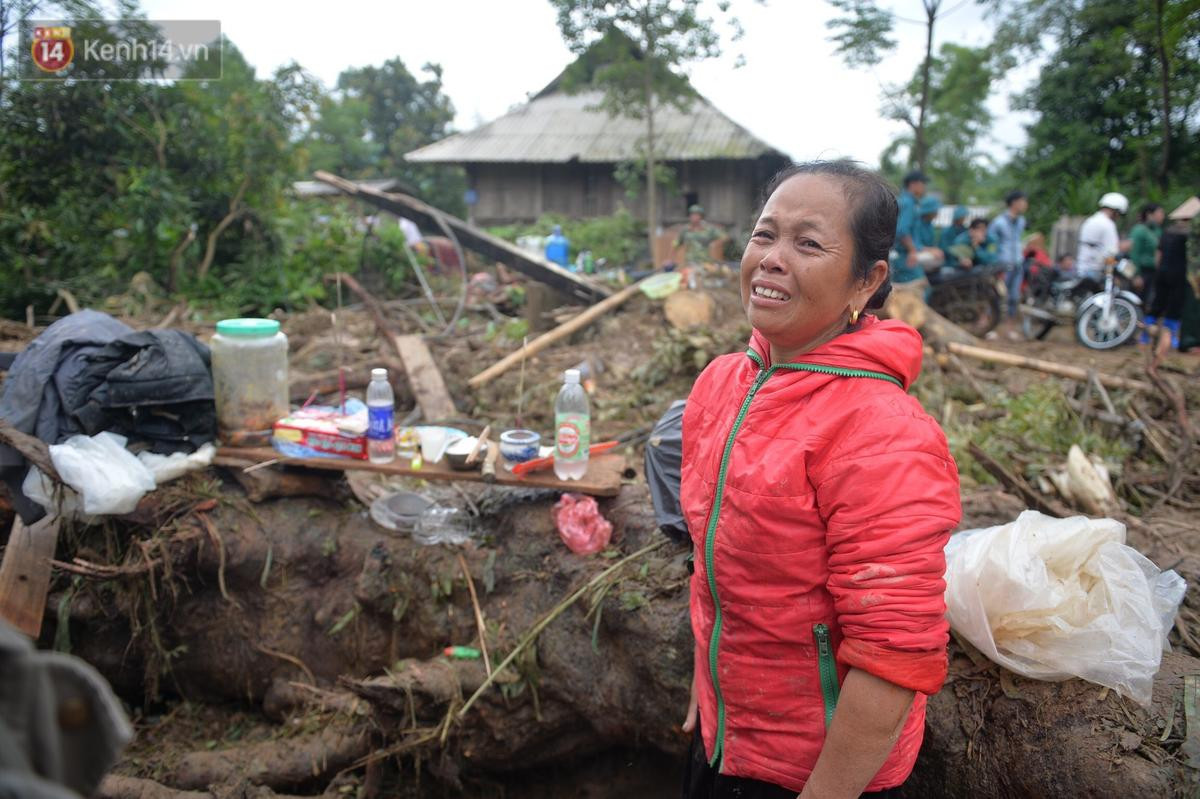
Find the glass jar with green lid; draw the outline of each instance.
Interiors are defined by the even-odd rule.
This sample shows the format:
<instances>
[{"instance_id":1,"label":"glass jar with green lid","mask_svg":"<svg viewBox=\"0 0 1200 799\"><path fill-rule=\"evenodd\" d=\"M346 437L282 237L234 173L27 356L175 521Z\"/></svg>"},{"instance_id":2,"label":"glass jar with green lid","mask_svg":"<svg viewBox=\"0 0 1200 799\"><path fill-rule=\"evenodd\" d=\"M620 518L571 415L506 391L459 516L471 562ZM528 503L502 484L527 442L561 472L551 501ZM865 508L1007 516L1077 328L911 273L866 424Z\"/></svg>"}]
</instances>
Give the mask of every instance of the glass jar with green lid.
<instances>
[{"instance_id":1,"label":"glass jar with green lid","mask_svg":"<svg viewBox=\"0 0 1200 799\"><path fill-rule=\"evenodd\" d=\"M236 434L269 431L274 423L289 413L288 386L287 339L276 320L256 318L238 318L219 321L210 343L212 352L212 366L219 432L225 442L229 444Z\"/></svg>"}]
</instances>

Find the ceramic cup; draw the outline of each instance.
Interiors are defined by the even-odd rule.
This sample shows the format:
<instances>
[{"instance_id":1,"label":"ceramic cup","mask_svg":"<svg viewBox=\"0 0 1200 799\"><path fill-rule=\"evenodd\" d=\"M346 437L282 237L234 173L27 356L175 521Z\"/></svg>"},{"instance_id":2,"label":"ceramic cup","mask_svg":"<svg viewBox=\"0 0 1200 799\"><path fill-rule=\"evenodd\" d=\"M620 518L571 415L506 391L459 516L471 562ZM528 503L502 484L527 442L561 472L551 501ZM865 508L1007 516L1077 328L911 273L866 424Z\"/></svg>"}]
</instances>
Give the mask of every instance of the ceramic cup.
<instances>
[{"instance_id":1,"label":"ceramic cup","mask_svg":"<svg viewBox=\"0 0 1200 799\"><path fill-rule=\"evenodd\" d=\"M538 456L540 443L540 434L534 431L525 429L505 430L500 437L500 453L508 463L522 463Z\"/></svg>"}]
</instances>

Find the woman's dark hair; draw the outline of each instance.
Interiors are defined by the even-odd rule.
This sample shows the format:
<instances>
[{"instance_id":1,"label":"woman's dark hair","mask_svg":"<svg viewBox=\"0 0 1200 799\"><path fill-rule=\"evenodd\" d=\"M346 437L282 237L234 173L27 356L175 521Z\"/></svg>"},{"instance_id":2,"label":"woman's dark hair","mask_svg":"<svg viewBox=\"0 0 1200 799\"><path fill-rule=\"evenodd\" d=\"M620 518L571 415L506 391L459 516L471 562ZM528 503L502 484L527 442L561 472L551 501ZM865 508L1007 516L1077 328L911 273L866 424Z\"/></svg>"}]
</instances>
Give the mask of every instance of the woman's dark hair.
<instances>
[{"instance_id":1,"label":"woman's dark hair","mask_svg":"<svg viewBox=\"0 0 1200 799\"><path fill-rule=\"evenodd\" d=\"M1150 215L1163 207L1159 204L1150 202L1152 203L1147 203L1142 206L1139 212L1139 220L1141 223L1145 223Z\"/></svg>"},{"instance_id":2,"label":"woman's dark hair","mask_svg":"<svg viewBox=\"0 0 1200 799\"><path fill-rule=\"evenodd\" d=\"M763 198L764 203L786 180L798 175L821 175L837 180L841 185L851 211L849 225L853 241L852 268L857 279L867 280L874 264L881 260L887 262L895 237L898 213L898 206L894 190L881 176L849 159L811 161L793 164L779 171L766 186ZM881 308L892 290L890 270L888 275L866 304L867 309Z\"/></svg>"}]
</instances>

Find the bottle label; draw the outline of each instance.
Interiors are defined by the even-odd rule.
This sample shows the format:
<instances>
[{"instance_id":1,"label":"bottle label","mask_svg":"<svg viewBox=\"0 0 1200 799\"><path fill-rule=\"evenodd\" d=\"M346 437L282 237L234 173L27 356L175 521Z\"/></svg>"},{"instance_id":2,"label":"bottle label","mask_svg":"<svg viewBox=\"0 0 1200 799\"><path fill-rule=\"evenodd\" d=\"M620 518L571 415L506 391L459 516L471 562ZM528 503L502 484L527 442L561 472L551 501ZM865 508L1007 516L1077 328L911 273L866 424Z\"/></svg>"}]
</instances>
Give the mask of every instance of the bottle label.
<instances>
[{"instance_id":1,"label":"bottle label","mask_svg":"<svg viewBox=\"0 0 1200 799\"><path fill-rule=\"evenodd\" d=\"M590 418L588 414L574 413L561 413L556 415L556 456L559 461L568 462L577 462L587 460L590 442Z\"/></svg>"},{"instance_id":2,"label":"bottle label","mask_svg":"<svg viewBox=\"0 0 1200 799\"><path fill-rule=\"evenodd\" d=\"M374 440L390 440L393 435L393 426L394 408L390 406L368 406L368 424L367 437Z\"/></svg>"}]
</instances>

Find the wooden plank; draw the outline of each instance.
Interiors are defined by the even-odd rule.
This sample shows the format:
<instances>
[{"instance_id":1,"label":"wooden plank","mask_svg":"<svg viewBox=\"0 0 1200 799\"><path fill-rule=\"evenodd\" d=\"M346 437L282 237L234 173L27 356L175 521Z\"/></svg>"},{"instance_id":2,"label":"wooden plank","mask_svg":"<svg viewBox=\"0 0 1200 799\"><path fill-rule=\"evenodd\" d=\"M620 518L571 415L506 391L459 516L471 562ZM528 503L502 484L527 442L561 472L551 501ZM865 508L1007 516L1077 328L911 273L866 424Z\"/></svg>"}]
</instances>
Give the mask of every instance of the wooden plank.
<instances>
[{"instance_id":1,"label":"wooden plank","mask_svg":"<svg viewBox=\"0 0 1200 799\"><path fill-rule=\"evenodd\" d=\"M468 385L473 388L480 388L524 359L530 357L574 332L590 324L596 319L625 302L639 291L642 284L646 279L627 287L621 291L592 306L556 328L540 336L468 380Z\"/></svg>"},{"instance_id":2,"label":"wooden plank","mask_svg":"<svg viewBox=\"0 0 1200 799\"><path fill-rule=\"evenodd\" d=\"M1092 372L1082 367L1058 363L991 349L952 342L945 346L952 353L996 364L1025 368L1084 382L1090 380L1093 376L1104 386L1151 393L1155 390L1148 382L1097 372Z\"/></svg>"},{"instance_id":3,"label":"wooden plank","mask_svg":"<svg viewBox=\"0 0 1200 799\"><path fill-rule=\"evenodd\" d=\"M58 516L48 515L28 528L17 516L12 528L0 567L0 616L30 637L36 639L40 633L52 571L51 561L55 554L60 524Z\"/></svg>"},{"instance_id":4,"label":"wooden plank","mask_svg":"<svg viewBox=\"0 0 1200 799\"><path fill-rule=\"evenodd\" d=\"M407 460L399 459L387 464L378 464L363 460L339 458L312 458L300 459L284 458L273 448L253 448L221 447L214 462L218 465L238 466L233 461L260 463L279 460L279 465L338 471L368 471L385 474L446 481L485 482L481 471L455 471L445 462L434 464L426 463L418 470L413 470ZM614 496L619 493L625 464L624 456L611 453L605 453L589 460L588 471L581 480L560 481L551 470L538 472L521 477L514 476L502 466L496 468L496 485L569 491L598 496Z\"/></svg>"},{"instance_id":5,"label":"wooden plank","mask_svg":"<svg viewBox=\"0 0 1200 799\"><path fill-rule=\"evenodd\" d=\"M421 411L425 422L432 423L454 419L458 414L440 371L434 361L431 353L421 337L414 335L394 335L392 340L402 362L414 396Z\"/></svg>"},{"instance_id":6,"label":"wooden plank","mask_svg":"<svg viewBox=\"0 0 1200 799\"><path fill-rule=\"evenodd\" d=\"M314 174L317 179L335 187L347 194L390 212L410 219L426 230L440 230L438 219L443 220L454 232L462 246L494 261L498 261L534 279L551 286L571 296L590 303L603 299L612 293L600 284L565 269L545 259L534 256L506 241L453 216L444 213L412 197L397 193L387 193L357 184L333 174L319 170Z\"/></svg>"}]
</instances>

